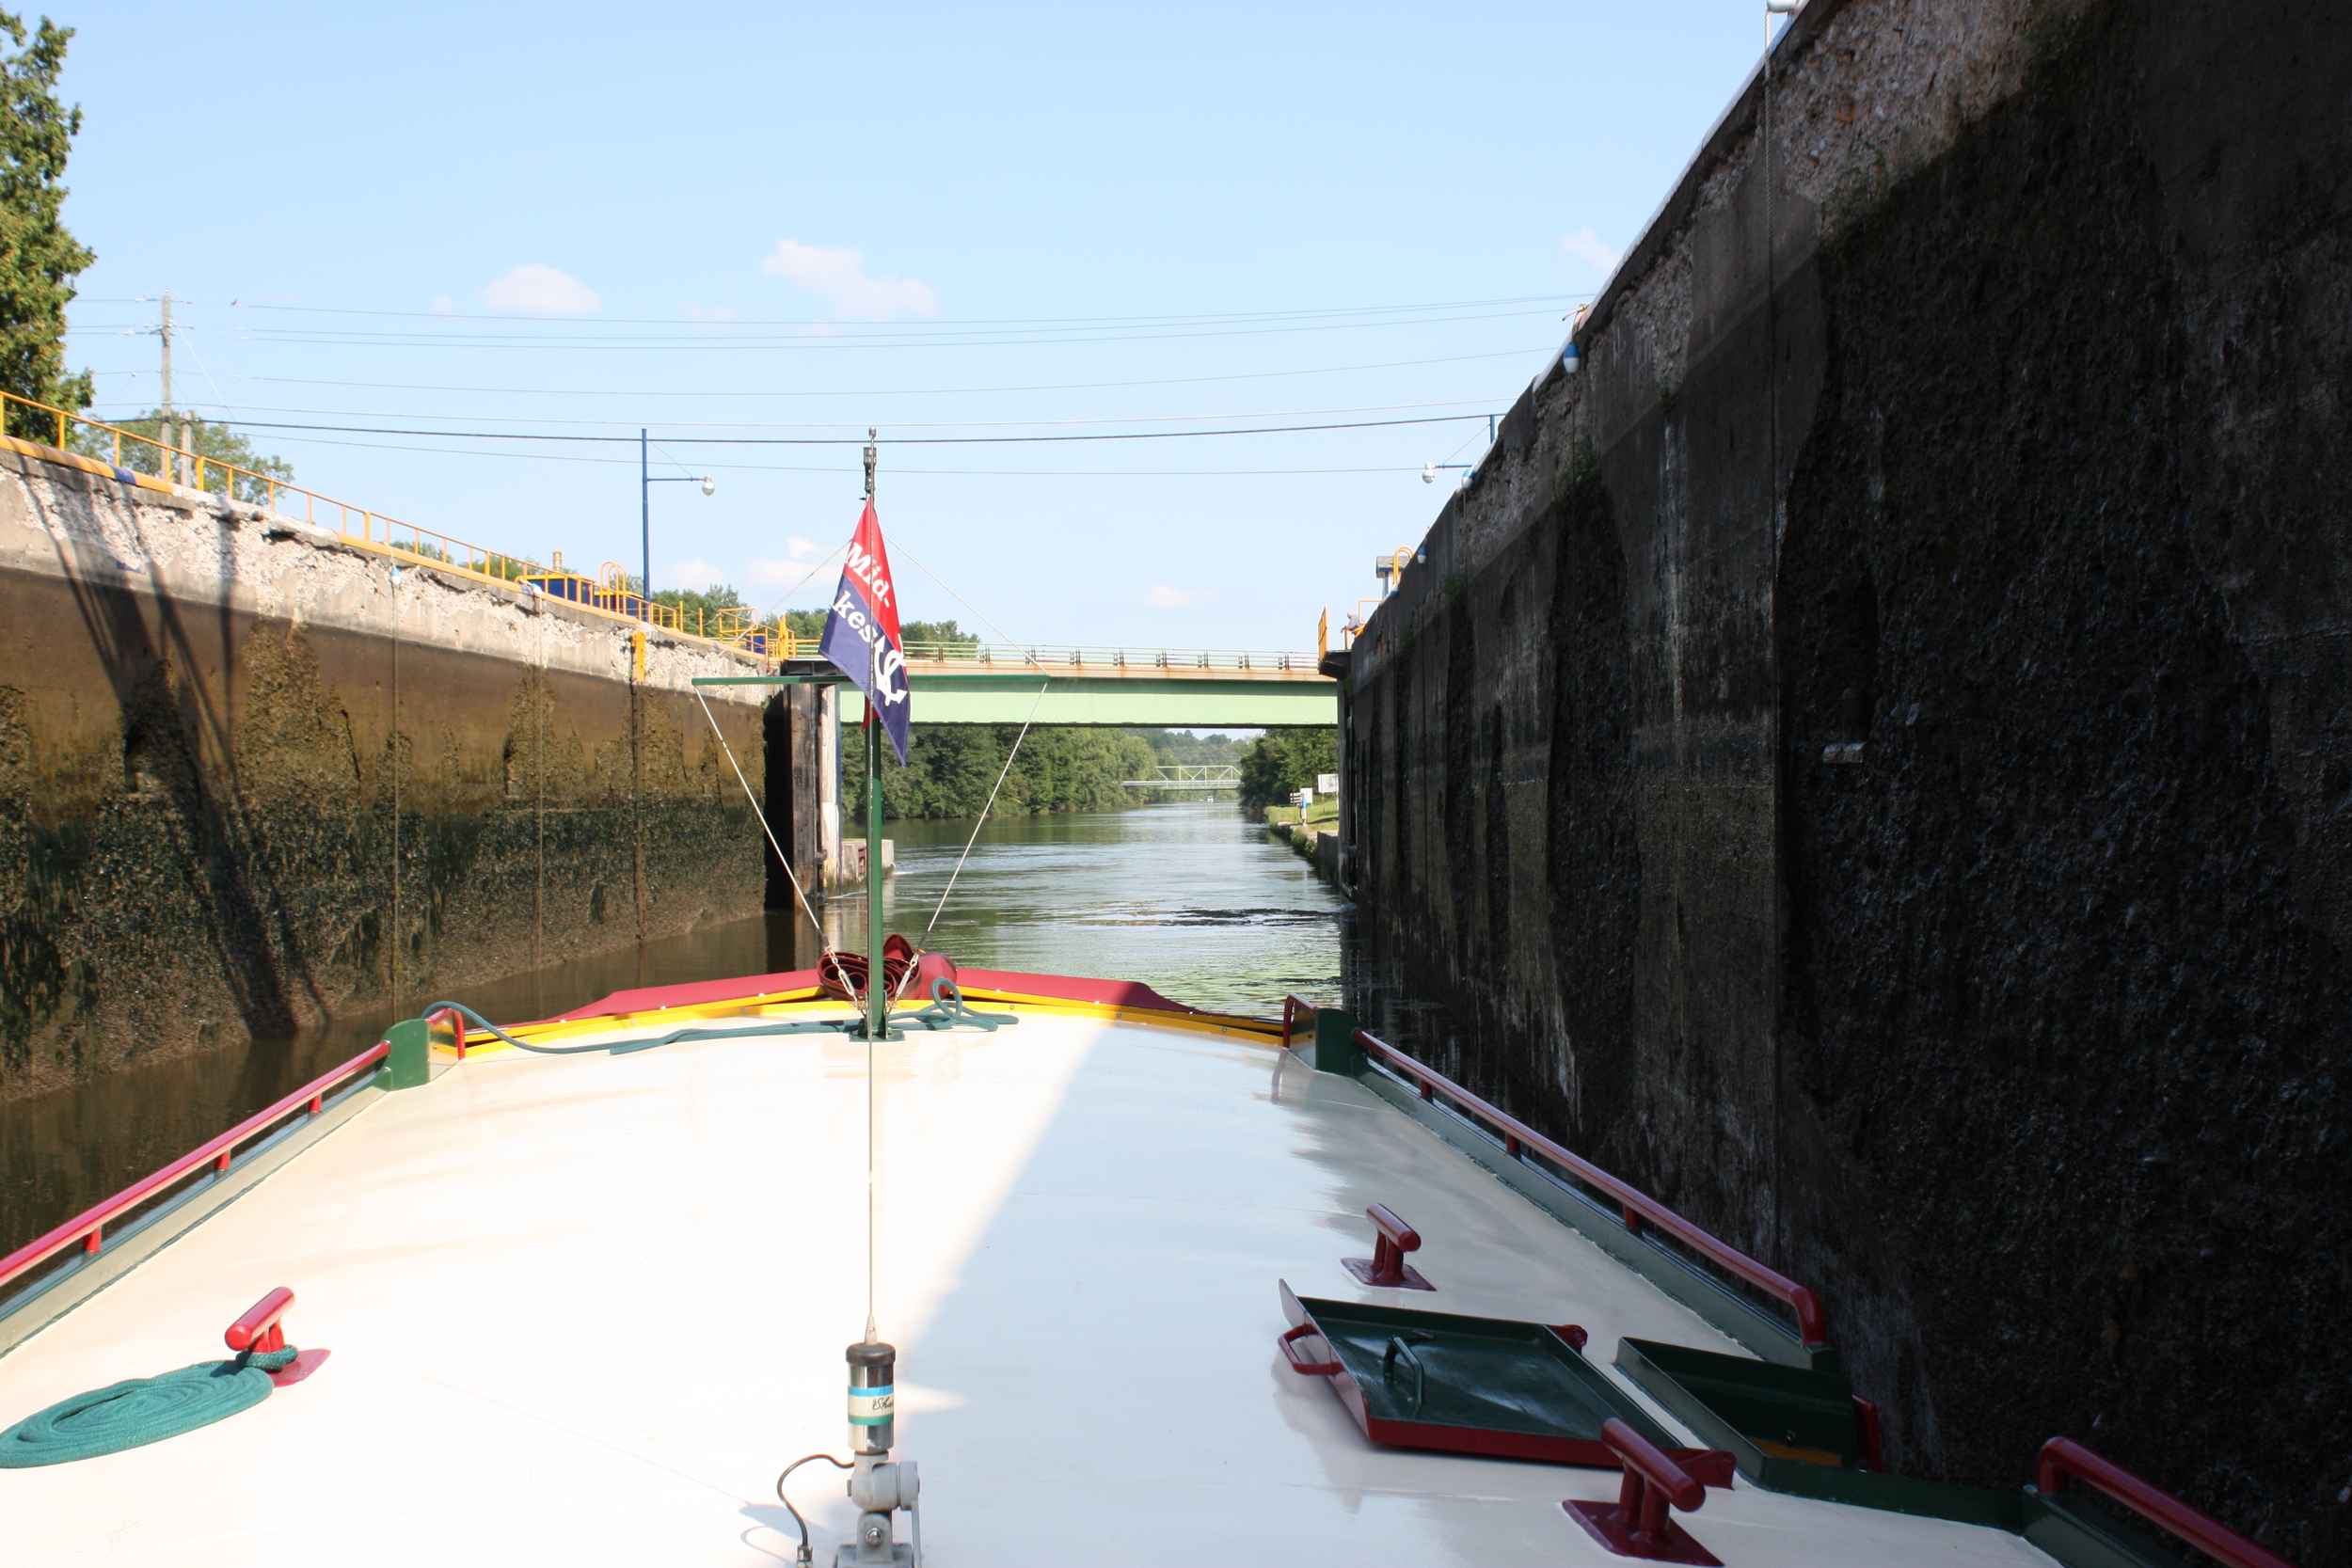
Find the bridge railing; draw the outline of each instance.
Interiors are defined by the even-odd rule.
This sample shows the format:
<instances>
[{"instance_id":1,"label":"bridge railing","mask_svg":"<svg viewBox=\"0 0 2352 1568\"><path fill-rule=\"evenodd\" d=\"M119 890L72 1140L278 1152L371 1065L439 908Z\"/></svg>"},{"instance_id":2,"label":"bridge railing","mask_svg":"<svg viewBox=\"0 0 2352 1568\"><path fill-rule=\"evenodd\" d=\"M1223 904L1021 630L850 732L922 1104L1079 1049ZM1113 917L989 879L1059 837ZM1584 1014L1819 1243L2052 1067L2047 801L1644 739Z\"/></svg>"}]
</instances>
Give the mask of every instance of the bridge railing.
<instances>
[{"instance_id":1,"label":"bridge railing","mask_svg":"<svg viewBox=\"0 0 2352 1568\"><path fill-rule=\"evenodd\" d=\"M269 474L173 446L166 441L0 389L0 427L11 431L30 428L54 438L55 450L86 467L109 469L119 482L167 490L184 486L258 504L281 516L293 517L295 499L305 524L504 583L566 578L559 553L551 569L525 557L499 551L319 493ZM753 618L702 632L680 609L648 600L624 586L618 592L601 586L579 595L558 594L595 609L749 653L766 655L770 640ZM776 638L789 657L789 634L779 630Z\"/></svg>"},{"instance_id":2,"label":"bridge railing","mask_svg":"<svg viewBox=\"0 0 2352 1568\"><path fill-rule=\"evenodd\" d=\"M1311 677L1316 672L1317 657L1309 651L1138 649L1057 644L1016 645L982 642L912 641L903 649L909 663L951 664L972 672L1016 673L1037 665L1099 667L1108 671L1182 670L1291 673Z\"/></svg>"}]
</instances>

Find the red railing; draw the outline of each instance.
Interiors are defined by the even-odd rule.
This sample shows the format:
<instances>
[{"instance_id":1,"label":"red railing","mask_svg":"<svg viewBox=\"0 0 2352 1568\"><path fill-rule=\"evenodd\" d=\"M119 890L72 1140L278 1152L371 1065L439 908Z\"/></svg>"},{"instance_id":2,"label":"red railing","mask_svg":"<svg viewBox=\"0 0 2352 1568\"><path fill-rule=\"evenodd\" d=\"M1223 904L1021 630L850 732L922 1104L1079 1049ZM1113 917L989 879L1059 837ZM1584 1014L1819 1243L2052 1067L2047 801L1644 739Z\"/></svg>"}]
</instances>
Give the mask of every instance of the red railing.
<instances>
[{"instance_id":1,"label":"red railing","mask_svg":"<svg viewBox=\"0 0 2352 1568\"><path fill-rule=\"evenodd\" d=\"M105 1227L208 1163L218 1172L229 1171L234 1148L297 1112L315 1116L323 1110L326 1091L381 1060L389 1053L389 1043L379 1043L87 1211L0 1260L0 1289L77 1243L91 1255L102 1250Z\"/></svg>"},{"instance_id":2,"label":"red railing","mask_svg":"<svg viewBox=\"0 0 2352 1568\"><path fill-rule=\"evenodd\" d=\"M2294 1568L2293 1564L2187 1504L2067 1437L2053 1437L2041 1449L2036 1489L2045 1497L2060 1492L2066 1475L2074 1477L2126 1509L2176 1536L2229 1568Z\"/></svg>"},{"instance_id":3,"label":"red railing","mask_svg":"<svg viewBox=\"0 0 2352 1568\"><path fill-rule=\"evenodd\" d=\"M1302 1012L1311 1021L1318 1009L1317 1006L1294 993L1284 996L1282 1014L1282 1042L1287 1049L1295 1037L1295 1016Z\"/></svg>"},{"instance_id":4,"label":"red railing","mask_svg":"<svg viewBox=\"0 0 2352 1568\"><path fill-rule=\"evenodd\" d=\"M1354 1039L1367 1051L1415 1082L1424 1101L1440 1092L1460 1110L1501 1133L1506 1153L1516 1158L1530 1150L1563 1167L1577 1180L1602 1192L1620 1206L1626 1228L1638 1234L1647 1226L1660 1230L1730 1275L1788 1306L1795 1317L1801 1340L1808 1349L1828 1344L1825 1312L1815 1293L1742 1253L1628 1183L1568 1150L1408 1055L1360 1029Z\"/></svg>"}]
</instances>

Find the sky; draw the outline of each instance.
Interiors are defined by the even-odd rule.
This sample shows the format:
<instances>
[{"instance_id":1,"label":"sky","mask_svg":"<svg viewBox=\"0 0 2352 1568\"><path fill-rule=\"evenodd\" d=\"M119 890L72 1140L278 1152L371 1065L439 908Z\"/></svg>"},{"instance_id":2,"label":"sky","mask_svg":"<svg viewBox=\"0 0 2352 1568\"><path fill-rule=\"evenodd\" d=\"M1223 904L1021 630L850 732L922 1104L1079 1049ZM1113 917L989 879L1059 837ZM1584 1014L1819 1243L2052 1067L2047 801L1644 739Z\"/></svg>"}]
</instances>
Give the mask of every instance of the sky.
<instances>
[{"instance_id":1,"label":"sky","mask_svg":"<svg viewBox=\"0 0 2352 1568\"><path fill-rule=\"evenodd\" d=\"M234 422L313 491L479 546L594 573L609 559L640 570L639 429L650 430L650 472L715 480L650 486L653 586L731 584L755 608L822 606L860 506L865 431L880 430L878 499L905 611L1028 645L1299 650L1378 589L1374 557L1420 539L1457 475L1424 464L1469 464L1660 203L1762 50L1757 0L1574 0L1483 6L807 7L787 4L281 6L60 2L50 14L74 29L61 91L85 116L69 171L68 226L98 254L72 310L69 364L97 372L95 418L130 417L158 403L157 296L175 296L174 404Z\"/></svg>"}]
</instances>

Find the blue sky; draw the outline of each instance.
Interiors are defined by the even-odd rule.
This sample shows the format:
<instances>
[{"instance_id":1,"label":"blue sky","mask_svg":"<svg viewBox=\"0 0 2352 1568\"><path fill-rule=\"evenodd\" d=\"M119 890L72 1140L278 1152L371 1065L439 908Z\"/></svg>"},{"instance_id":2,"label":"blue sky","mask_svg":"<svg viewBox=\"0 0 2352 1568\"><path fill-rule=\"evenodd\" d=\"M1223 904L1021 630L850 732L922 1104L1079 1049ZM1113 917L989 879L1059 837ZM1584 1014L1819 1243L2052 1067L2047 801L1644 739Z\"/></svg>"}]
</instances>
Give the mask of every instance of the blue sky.
<instances>
[{"instance_id":1,"label":"blue sky","mask_svg":"<svg viewBox=\"0 0 2352 1568\"><path fill-rule=\"evenodd\" d=\"M156 402L155 295L183 297L175 401L242 421L310 488L489 547L585 566L639 560L635 430L653 428L657 474L712 473L718 494L673 483L653 488L655 586L729 580L762 608L779 602L854 525L864 428L882 429L881 504L908 614L989 620L1019 641L1257 649L1311 647L1316 615L1375 592L1374 555L1418 538L1445 495L1421 465L1469 460L1645 220L1760 53L1763 15L1755 0L1644 0L1518 6L835 7L163 6L114 0L55 8L75 29L63 91L85 109L67 221L99 255L73 309L72 364L97 370L102 417ZM977 438L1405 421L1326 432L1014 443ZM822 603L835 573L827 566L790 603Z\"/></svg>"}]
</instances>

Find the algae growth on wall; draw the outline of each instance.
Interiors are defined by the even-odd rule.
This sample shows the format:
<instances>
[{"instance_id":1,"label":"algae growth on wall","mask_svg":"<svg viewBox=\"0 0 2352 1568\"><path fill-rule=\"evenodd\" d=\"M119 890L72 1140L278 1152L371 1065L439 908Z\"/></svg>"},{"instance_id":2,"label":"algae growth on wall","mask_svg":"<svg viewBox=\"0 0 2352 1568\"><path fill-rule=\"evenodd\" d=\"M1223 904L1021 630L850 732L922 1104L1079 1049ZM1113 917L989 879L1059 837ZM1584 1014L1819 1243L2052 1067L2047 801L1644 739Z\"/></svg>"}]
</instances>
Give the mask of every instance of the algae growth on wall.
<instances>
[{"instance_id":1,"label":"algae growth on wall","mask_svg":"<svg viewBox=\"0 0 2352 1568\"><path fill-rule=\"evenodd\" d=\"M294 1028L355 1007L428 1002L429 992L760 909L764 892L756 816L685 677L737 667L723 655L657 643L640 659L629 632L510 591L467 584L358 549L252 509L141 492L31 458L12 457L0 487L0 1081L11 1094L61 1085L116 1067ZM750 777L759 778L759 712L746 701L716 701L710 709Z\"/></svg>"},{"instance_id":2,"label":"algae growth on wall","mask_svg":"<svg viewBox=\"0 0 2352 1568\"><path fill-rule=\"evenodd\" d=\"M2013 1487L2043 1437L2069 1433L2308 1564L2352 1561L2347 1164L2341 1065L2352 1048L2352 730L2344 367L2352 362L2352 30L2322 8L2125 0L2069 6L1813 0L1629 258L1581 332L1585 369L1539 381L1356 647L1347 745L1365 1006L1516 1111L1822 1292L1859 1387L1885 1409L1889 1461L1911 1474Z\"/></svg>"}]
</instances>

